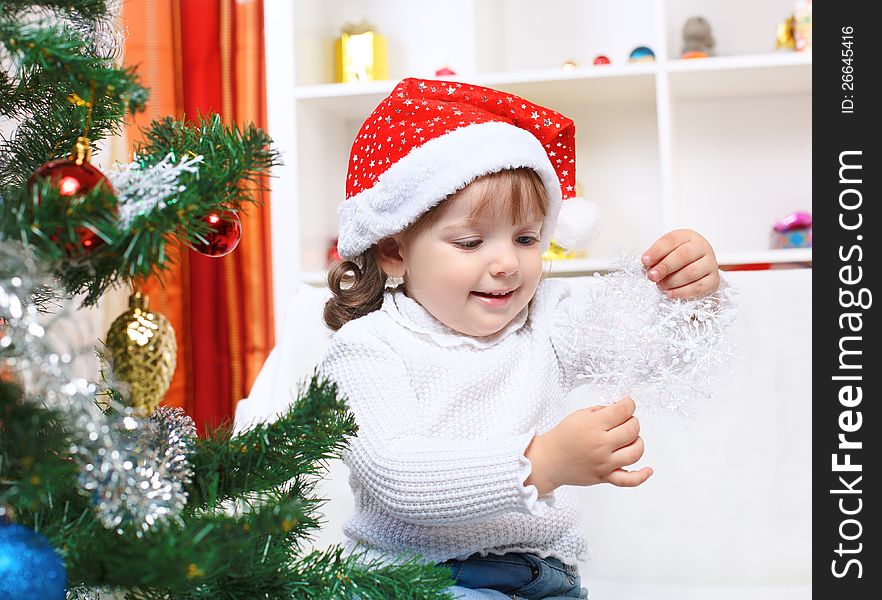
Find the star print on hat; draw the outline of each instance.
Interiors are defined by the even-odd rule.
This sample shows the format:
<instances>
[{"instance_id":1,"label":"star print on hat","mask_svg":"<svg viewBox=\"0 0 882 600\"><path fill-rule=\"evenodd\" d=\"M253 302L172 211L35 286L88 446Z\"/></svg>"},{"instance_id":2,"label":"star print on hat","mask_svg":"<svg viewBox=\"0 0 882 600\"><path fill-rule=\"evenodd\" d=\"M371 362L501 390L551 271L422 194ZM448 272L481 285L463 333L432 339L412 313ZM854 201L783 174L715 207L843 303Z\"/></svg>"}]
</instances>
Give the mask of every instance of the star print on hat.
<instances>
[{"instance_id":1,"label":"star print on hat","mask_svg":"<svg viewBox=\"0 0 882 600\"><path fill-rule=\"evenodd\" d=\"M442 81L409 78L401 81L365 121L358 133L351 150L346 183L346 198L340 206L338 251L345 259L357 256L380 240L403 230L436 204L481 176L509 168L529 167L537 172L547 192L549 207L541 234L543 252L548 248L563 200L575 194L575 127L572 120L550 109L537 105L517 96L488 88L446 80Z\"/></svg>"}]
</instances>

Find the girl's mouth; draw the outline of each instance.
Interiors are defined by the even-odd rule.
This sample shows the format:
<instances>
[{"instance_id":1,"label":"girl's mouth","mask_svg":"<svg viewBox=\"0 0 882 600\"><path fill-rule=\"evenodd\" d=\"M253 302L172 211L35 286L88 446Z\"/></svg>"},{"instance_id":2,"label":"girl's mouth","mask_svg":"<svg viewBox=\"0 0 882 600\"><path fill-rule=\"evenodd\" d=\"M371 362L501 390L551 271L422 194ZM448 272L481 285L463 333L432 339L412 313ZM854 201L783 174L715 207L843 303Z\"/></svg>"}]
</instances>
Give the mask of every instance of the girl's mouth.
<instances>
[{"instance_id":1,"label":"girl's mouth","mask_svg":"<svg viewBox=\"0 0 882 600\"><path fill-rule=\"evenodd\" d=\"M510 290L503 294L499 294L473 291L470 294L487 306L496 307L502 307L507 305L511 300L516 290Z\"/></svg>"}]
</instances>

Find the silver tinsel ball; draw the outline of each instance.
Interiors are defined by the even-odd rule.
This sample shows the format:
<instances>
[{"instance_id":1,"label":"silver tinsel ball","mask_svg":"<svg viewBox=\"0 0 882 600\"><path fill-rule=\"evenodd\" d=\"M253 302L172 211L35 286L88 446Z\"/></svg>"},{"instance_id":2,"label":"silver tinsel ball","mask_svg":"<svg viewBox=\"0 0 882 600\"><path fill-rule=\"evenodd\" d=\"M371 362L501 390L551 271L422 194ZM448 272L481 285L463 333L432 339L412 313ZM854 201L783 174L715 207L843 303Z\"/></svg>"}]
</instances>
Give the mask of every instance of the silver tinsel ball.
<instances>
[{"instance_id":1,"label":"silver tinsel ball","mask_svg":"<svg viewBox=\"0 0 882 600\"><path fill-rule=\"evenodd\" d=\"M99 518L107 528L115 528L121 534L131 530L140 537L158 523L178 518L187 502L186 487L191 479L192 471L186 458L196 434L195 423L180 409L158 407L152 416L140 423L132 413L123 419L123 425L130 428L127 435L122 435L118 449L98 448L85 470L81 472L80 479L83 488L92 492Z\"/></svg>"},{"instance_id":2,"label":"silver tinsel ball","mask_svg":"<svg viewBox=\"0 0 882 600\"><path fill-rule=\"evenodd\" d=\"M57 348L66 336L51 336L69 306L62 306L58 314L48 318L38 310L33 297L62 297L54 280L21 244L2 241L0 245L0 338L0 367L21 382L25 399L59 412L77 440L69 451L80 466L79 479L84 492L95 500L98 519L107 527L122 532L132 529L139 536L158 523L178 517L187 501L186 488L192 474L185 456L195 435L195 428L191 419L178 410L164 409L153 418L142 421L130 408L113 403L105 413L96 402L97 385L74 375L73 364L78 352L70 348Z\"/></svg>"}]
</instances>

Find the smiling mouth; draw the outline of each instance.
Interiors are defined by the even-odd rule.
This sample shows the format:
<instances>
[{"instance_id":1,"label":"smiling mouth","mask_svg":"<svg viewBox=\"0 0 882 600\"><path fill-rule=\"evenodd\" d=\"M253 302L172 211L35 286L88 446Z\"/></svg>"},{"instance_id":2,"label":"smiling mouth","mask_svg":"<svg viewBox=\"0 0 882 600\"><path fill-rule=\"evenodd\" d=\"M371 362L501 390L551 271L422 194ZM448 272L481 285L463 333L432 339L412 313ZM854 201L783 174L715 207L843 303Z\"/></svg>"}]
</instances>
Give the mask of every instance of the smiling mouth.
<instances>
[{"instance_id":1,"label":"smiling mouth","mask_svg":"<svg viewBox=\"0 0 882 600\"><path fill-rule=\"evenodd\" d=\"M502 293L500 292L482 292L476 291L470 292L473 294L481 298L501 300L509 299L513 295L516 289Z\"/></svg>"}]
</instances>

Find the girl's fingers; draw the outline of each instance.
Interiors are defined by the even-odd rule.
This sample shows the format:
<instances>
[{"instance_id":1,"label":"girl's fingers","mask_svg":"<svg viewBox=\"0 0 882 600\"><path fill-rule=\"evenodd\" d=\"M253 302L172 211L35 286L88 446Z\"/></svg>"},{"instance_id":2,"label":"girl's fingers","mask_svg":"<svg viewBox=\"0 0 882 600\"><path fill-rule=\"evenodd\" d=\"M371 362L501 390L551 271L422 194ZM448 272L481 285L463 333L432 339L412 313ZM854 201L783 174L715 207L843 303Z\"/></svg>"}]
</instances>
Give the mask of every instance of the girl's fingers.
<instances>
[{"instance_id":1,"label":"girl's fingers","mask_svg":"<svg viewBox=\"0 0 882 600\"><path fill-rule=\"evenodd\" d=\"M714 262L709 256L704 255L657 282L660 289L664 290L678 288L690 284L699 280L712 272L714 268Z\"/></svg>"},{"instance_id":2,"label":"girl's fingers","mask_svg":"<svg viewBox=\"0 0 882 600\"><path fill-rule=\"evenodd\" d=\"M640 431L640 427L638 419L632 416L626 421L620 425L608 431L610 444L616 450L627 446L633 443L638 436Z\"/></svg>"},{"instance_id":3,"label":"girl's fingers","mask_svg":"<svg viewBox=\"0 0 882 600\"><path fill-rule=\"evenodd\" d=\"M645 467L637 471L627 471L623 469L618 469L612 472L606 479L610 484L621 487L635 487L645 482L653 473L652 467Z\"/></svg>"},{"instance_id":4,"label":"girl's fingers","mask_svg":"<svg viewBox=\"0 0 882 600\"><path fill-rule=\"evenodd\" d=\"M670 298L675 299L687 299L696 298L716 289L719 285L718 274L715 272L709 274L697 281L681 287L673 289L665 290L665 294Z\"/></svg>"},{"instance_id":5,"label":"girl's fingers","mask_svg":"<svg viewBox=\"0 0 882 600\"><path fill-rule=\"evenodd\" d=\"M677 248L692 239L692 230L681 229L672 231L665 234L661 237L648 249L642 254L641 261L645 267L650 268L656 265Z\"/></svg>"},{"instance_id":6,"label":"girl's fingers","mask_svg":"<svg viewBox=\"0 0 882 600\"><path fill-rule=\"evenodd\" d=\"M647 274L650 280L656 282L663 280L666 277L702 257L704 253L698 244L693 244L688 240L675 248L669 253L662 257L660 261L650 267Z\"/></svg>"},{"instance_id":7,"label":"girl's fingers","mask_svg":"<svg viewBox=\"0 0 882 600\"><path fill-rule=\"evenodd\" d=\"M605 426L608 432L630 419L636 409L636 405L631 397L626 396L610 405L603 407L603 411L601 423Z\"/></svg>"},{"instance_id":8,"label":"girl's fingers","mask_svg":"<svg viewBox=\"0 0 882 600\"><path fill-rule=\"evenodd\" d=\"M615 451L611 455L611 464L616 466L623 467L634 464L642 457L645 450L645 446L642 438L638 436L632 443Z\"/></svg>"}]
</instances>

